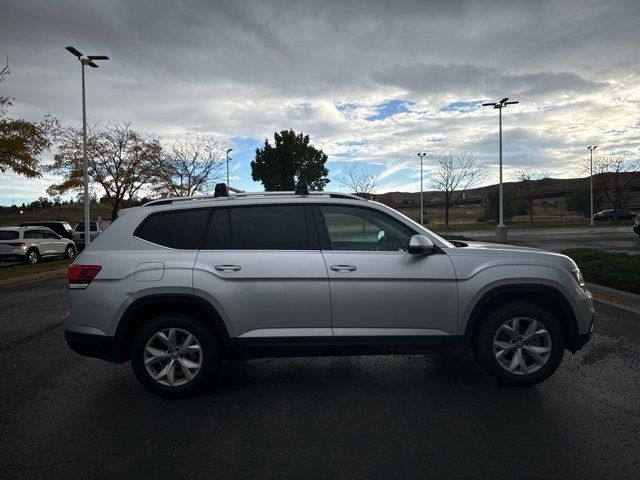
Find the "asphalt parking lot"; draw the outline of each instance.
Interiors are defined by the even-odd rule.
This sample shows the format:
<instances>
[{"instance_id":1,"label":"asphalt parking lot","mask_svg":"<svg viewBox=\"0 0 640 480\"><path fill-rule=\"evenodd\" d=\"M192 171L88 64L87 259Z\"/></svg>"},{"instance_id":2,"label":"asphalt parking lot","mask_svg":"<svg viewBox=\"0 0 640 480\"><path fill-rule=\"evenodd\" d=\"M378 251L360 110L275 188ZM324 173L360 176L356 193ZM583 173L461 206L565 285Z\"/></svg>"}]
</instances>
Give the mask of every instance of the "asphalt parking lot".
<instances>
[{"instance_id":1,"label":"asphalt parking lot","mask_svg":"<svg viewBox=\"0 0 640 480\"><path fill-rule=\"evenodd\" d=\"M446 355L258 360L224 365L207 393L194 399L169 401L154 396L140 387L127 365L115 365L78 356L64 345L60 323L68 308L65 279L54 280L0 290L0 478L522 478L639 478L640 412L640 316L600 304L592 342L576 355L567 354L557 374L540 386L524 389L500 387L480 371L471 357Z\"/></svg>"},{"instance_id":2,"label":"asphalt parking lot","mask_svg":"<svg viewBox=\"0 0 640 480\"><path fill-rule=\"evenodd\" d=\"M587 227L558 227L510 228L508 232L508 243L558 252L571 248L589 248L628 253L640 253L640 237L633 232L632 224L626 225ZM461 235L479 241L486 241L491 242L495 241L495 229L475 229L450 231L451 234Z\"/></svg>"}]
</instances>

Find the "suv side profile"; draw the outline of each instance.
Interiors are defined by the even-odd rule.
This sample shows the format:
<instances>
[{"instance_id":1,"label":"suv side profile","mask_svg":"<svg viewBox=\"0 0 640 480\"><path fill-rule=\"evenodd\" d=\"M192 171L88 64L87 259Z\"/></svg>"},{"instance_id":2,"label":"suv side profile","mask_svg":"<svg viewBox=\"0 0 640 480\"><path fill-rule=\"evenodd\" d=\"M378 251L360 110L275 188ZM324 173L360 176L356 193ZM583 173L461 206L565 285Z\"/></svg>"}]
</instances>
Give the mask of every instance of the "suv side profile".
<instances>
[{"instance_id":1,"label":"suv side profile","mask_svg":"<svg viewBox=\"0 0 640 480\"><path fill-rule=\"evenodd\" d=\"M62 221L34 221L30 222L23 222L19 225L22 227L33 226L37 226L46 227L50 229L60 236L68 239L73 241L73 230L68 222Z\"/></svg>"},{"instance_id":2,"label":"suv side profile","mask_svg":"<svg viewBox=\"0 0 640 480\"><path fill-rule=\"evenodd\" d=\"M286 356L389 354L413 354L440 351L473 351L479 364L499 382L511 385L532 385L547 379L559 366L565 349L575 353L589 340L594 313L592 298L575 263L567 256L534 249L494 244L448 242L390 207L349 194L305 191L230 195L224 185L216 189L216 196L160 200L122 211L118 219L69 266L70 312L64 323L66 343L78 353L119 363L130 360L137 378L149 390L167 397L191 396L206 384L219 361Z\"/></svg>"},{"instance_id":3,"label":"suv side profile","mask_svg":"<svg viewBox=\"0 0 640 480\"><path fill-rule=\"evenodd\" d=\"M44 227L0 227L0 258L7 258L12 257L16 258L20 261L33 265L38 263L42 257L62 257L71 259L76 255L76 249L74 243L70 240L60 236L48 228Z\"/></svg>"}]
</instances>

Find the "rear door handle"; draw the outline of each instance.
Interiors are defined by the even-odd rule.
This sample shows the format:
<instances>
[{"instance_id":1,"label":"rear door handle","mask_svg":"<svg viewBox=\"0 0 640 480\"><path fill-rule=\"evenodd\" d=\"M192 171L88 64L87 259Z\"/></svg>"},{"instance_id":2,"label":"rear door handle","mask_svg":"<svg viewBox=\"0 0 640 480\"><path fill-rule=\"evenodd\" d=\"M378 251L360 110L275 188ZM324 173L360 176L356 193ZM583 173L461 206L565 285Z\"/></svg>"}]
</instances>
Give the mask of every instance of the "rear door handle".
<instances>
[{"instance_id":1,"label":"rear door handle","mask_svg":"<svg viewBox=\"0 0 640 480\"><path fill-rule=\"evenodd\" d=\"M332 270L340 272L353 271L357 270L357 267L352 265L331 265L330 267Z\"/></svg>"},{"instance_id":2,"label":"rear door handle","mask_svg":"<svg viewBox=\"0 0 640 480\"><path fill-rule=\"evenodd\" d=\"M233 271L237 271L241 270L241 266L237 265L217 265L213 268L218 271L228 272Z\"/></svg>"}]
</instances>

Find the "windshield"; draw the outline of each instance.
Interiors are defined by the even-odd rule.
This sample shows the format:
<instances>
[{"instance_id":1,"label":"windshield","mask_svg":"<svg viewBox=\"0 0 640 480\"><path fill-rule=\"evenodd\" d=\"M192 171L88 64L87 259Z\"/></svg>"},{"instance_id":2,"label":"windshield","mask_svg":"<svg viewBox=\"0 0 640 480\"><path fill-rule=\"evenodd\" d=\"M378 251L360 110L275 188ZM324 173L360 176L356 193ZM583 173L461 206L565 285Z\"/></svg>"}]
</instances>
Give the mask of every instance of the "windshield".
<instances>
[{"instance_id":1,"label":"windshield","mask_svg":"<svg viewBox=\"0 0 640 480\"><path fill-rule=\"evenodd\" d=\"M75 228L76 231L84 231L85 229L85 223L83 222L81 222L77 224ZM97 227L96 222L90 222L90 231L97 231Z\"/></svg>"}]
</instances>

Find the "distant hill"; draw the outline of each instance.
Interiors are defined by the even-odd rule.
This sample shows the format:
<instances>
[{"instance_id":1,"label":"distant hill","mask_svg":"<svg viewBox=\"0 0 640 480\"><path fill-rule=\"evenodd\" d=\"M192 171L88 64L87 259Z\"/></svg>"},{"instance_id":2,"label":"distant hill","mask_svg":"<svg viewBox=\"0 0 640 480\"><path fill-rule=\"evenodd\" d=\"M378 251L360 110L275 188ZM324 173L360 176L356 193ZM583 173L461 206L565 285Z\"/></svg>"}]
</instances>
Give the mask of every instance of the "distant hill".
<instances>
[{"instance_id":1,"label":"distant hill","mask_svg":"<svg viewBox=\"0 0 640 480\"><path fill-rule=\"evenodd\" d=\"M589 188L589 177L582 178L560 179L547 178L535 181L537 188L536 199L553 198L566 198L573 190ZM420 200L420 192L390 192L374 195L375 200L395 208L399 208L411 206L419 206ZM498 189L498 183L486 186L470 189L464 192L464 200L460 202L468 205L481 204L490 192ZM423 191L425 206L439 207L444 205L444 196L441 191ZM640 209L640 185L634 189L631 208ZM504 182L503 186L504 192L519 191L520 187L520 182ZM625 172L617 175L630 175ZM593 176L595 181L597 176Z\"/></svg>"}]
</instances>

